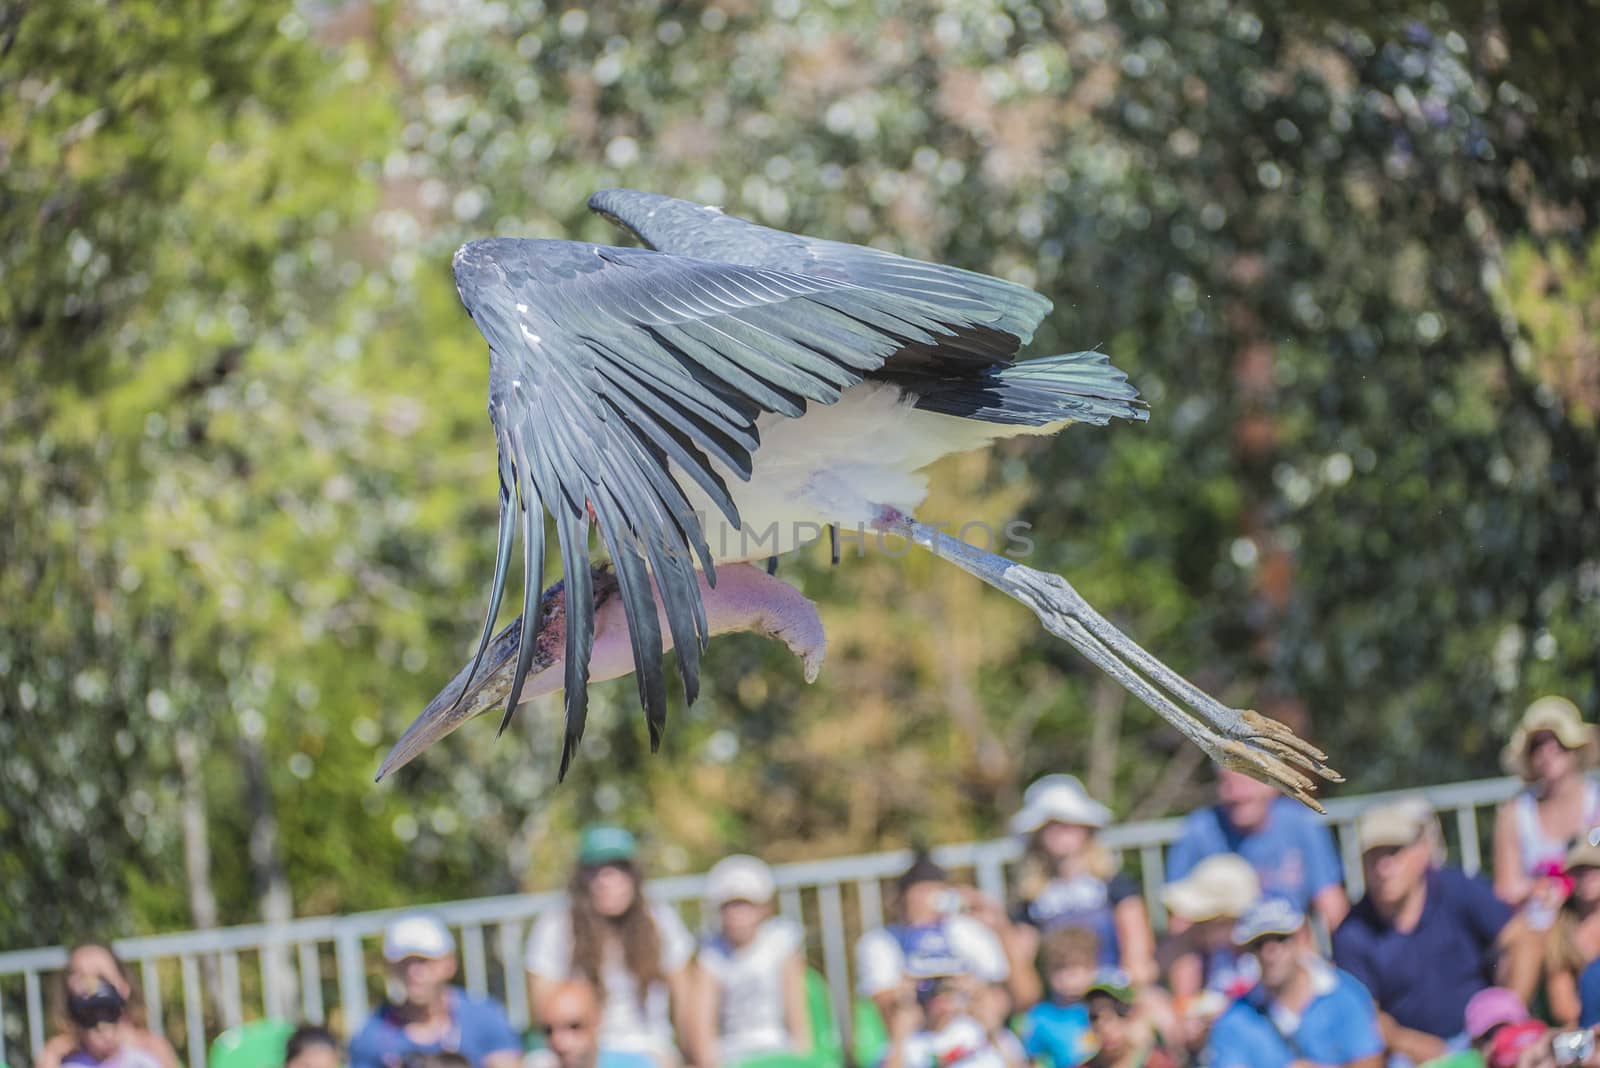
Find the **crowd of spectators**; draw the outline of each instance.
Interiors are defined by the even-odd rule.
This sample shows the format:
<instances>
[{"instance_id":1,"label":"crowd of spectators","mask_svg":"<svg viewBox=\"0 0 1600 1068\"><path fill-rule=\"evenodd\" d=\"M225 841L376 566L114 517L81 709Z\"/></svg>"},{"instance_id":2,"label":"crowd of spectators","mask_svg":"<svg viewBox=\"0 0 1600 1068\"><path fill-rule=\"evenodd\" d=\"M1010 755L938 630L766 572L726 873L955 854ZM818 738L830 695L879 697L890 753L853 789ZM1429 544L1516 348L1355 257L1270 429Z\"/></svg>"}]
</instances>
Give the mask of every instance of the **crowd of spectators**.
<instances>
[{"instance_id":1,"label":"crowd of spectators","mask_svg":"<svg viewBox=\"0 0 1600 1068\"><path fill-rule=\"evenodd\" d=\"M1004 903L958 882L921 853L896 881L888 923L862 934L855 947L859 1027L875 1024L882 1039L869 1058L883 1068L1181 1068L1411 1068L1545 1068L1600 1061L1578 1029L1600 1023L1600 793L1588 775L1600 753L1595 730L1566 699L1546 697L1530 706L1502 756L1525 785L1495 819L1492 884L1446 864L1442 830L1425 800L1403 796L1360 813L1355 830L1363 894L1352 904L1331 832L1305 809L1240 774L1220 773L1215 804L1188 815L1166 858L1165 931L1158 939L1149 905L1101 837L1113 814L1070 775L1051 774L1032 784L1009 824L1024 850ZM341 1050L329 1032L305 1027L291 1036L285 1062L296 1068L825 1068L808 990L806 931L776 911L774 873L754 856L725 857L707 876L704 933L692 935L675 910L645 896L634 836L617 826L584 831L564 906L542 914L529 934L525 957L533 1042L516 1033L501 1005L456 987L456 946L447 926L424 912L395 919L383 937L388 998ZM145 1028L129 973L106 946L78 947L63 978L64 1026L36 1061L38 1068L178 1068L171 1046Z\"/></svg>"}]
</instances>

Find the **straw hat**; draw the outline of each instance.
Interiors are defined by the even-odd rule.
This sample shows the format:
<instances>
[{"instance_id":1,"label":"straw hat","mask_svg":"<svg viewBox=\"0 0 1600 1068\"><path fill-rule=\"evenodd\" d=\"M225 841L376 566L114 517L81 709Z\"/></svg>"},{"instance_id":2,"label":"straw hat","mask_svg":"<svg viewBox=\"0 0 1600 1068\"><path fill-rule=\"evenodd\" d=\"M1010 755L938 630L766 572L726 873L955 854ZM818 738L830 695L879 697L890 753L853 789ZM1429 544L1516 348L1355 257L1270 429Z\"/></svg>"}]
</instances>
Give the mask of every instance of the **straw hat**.
<instances>
[{"instance_id":1,"label":"straw hat","mask_svg":"<svg viewBox=\"0 0 1600 1068\"><path fill-rule=\"evenodd\" d=\"M1585 766L1591 766L1600 752L1600 740L1593 725L1584 721L1577 706L1568 699L1558 696L1545 696L1534 701L1528 706L1502 752L1501 763L1507 771L1529 781L1532 777L1527 760L1528 740L1541 731L1551 732L1567 750L1582 750L1581 759Z\"/></svg>"},{"instance_id":2,"label":"straw hat","mask_svg":"<svg viewBox=\"0 0 1600 1068\"><path fill-rule=\"evenodd\" d=\"M1589 831L1585 836L1579 837L1570 847L1565 857L1564 868L1569 871L1581 867L1600 867L1600 827Z\"/></svg>"}]
</instances>

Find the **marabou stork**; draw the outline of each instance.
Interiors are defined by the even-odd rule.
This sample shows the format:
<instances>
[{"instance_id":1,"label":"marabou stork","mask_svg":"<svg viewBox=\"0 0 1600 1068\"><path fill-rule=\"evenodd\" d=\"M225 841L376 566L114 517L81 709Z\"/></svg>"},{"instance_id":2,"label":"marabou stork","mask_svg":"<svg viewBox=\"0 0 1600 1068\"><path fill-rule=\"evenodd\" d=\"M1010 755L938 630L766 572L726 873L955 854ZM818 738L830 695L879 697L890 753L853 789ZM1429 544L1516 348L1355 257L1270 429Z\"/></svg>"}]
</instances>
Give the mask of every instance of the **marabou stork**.
<instances>
[{"instance_id":1,"label":"marabou stork","mask_svg":"<svg viewBox=\"0 0 1600 1068\"><path fill-rule=\"evenodd\" d=\"M779 638L802 657L808 682L819 669L825 640L815 607L792 587L752 563L791 551L829 529L899 534L1007 593L1221 764L1249 773L1312 805L1313 775L1336 780L1322 753L1272 719L1224 706L1161 663L1094 611L1064 580L972 546L911 518L927 493L922 469L939 458L1019 434L1052 435L1069 424L1146 419L1136 391L1101 352L1081 352L1014 361L1052 302L1022 285L869 248L774 230L686 201L626 189L593 195L589 207L631 232L649 248L611 247L559 240L490 239L468 242L453 257L457 291L490 347L489 412L499 446L500 514L497 558L486 620L477 653L414 722L381 765L380 779L470 718L503 705L502 731L518 703L564 688L566 721L560 773L564 776L585 727L588 683L634 672L655 749L665 719L664 651L675 647L687 700L697 696L701 658L710 635L748 628ZM519 524L525 573L522 615L491 639ZM553 520L565 577L541 594L547 510ZM590 563L590 526L606 545L609 565Z\"/></svg>"}]
</instances>

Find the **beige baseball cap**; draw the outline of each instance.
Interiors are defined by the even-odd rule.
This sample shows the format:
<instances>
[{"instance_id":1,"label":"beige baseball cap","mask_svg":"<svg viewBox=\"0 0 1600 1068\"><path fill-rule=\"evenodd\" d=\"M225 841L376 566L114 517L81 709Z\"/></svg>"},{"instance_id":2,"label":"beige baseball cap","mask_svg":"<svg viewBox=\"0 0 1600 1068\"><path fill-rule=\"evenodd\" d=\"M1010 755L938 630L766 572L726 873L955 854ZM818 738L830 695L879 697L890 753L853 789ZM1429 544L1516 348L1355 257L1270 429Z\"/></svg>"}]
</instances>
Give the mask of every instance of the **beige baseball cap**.
<instances>
[{"instance_id":1,"label":"beige baseball cap","mask_svg":"<svg viewBox=\"0 0 1600 1068\"><path fill-rule=\"evenodd\" d=\"M1369 808L1357 820L1357 836L1360 850L1363 854L1373 849L1387 847L1404 847L1416 843L1436 823L1432 807L1422 796L1403 798L1403 799Z\"/></svg>"},{"instance_id":2,"label":"beige baseball cap","mask_svg":"<svg viewBox=\"0 0 1600 1068\"><path fill-rule=\"evenodd\" d=\"M1196 865L1185 878L1169 883L1161 891L1161 899L1168 912L1190 922L1198 922L1219 917L1236 918L1242 915L1260 894L1259 878L1250 864L1237 854L1221 853L1206 858Z\"/></svg>"}]
</instances>

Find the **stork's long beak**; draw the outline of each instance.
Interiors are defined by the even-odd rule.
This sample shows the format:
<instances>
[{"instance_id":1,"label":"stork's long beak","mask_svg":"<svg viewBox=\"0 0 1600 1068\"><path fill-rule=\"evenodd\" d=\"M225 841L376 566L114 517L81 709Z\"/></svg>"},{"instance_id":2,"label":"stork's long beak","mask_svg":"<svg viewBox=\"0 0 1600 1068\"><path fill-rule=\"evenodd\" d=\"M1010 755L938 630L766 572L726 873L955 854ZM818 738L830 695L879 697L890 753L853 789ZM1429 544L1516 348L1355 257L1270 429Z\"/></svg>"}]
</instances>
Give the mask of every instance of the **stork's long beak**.
<instances>
[{"instance_id":1,"label":"stork's long beak","mask_svg":"<svg viewBox=\"0 0 1600 1068\"><path fill-rule=\"evenodd\" d=\"M805 681L815 680L825 654L825 636L817 608L795 588L744 563L718 567L718 586L710 587L704 575L698 577L710 635L746 629L781 641L802 659ZM477 672L469 684L470 661L424 709L384 760L377 774L379 781L472 718L505 707L514 677L521 627L520 616L491 639ZM608 567L598 566L591 571L595 601L595 640L589 666L589 682L599 682L633 672L634 662L616 582ZM529 700L564 683L563 673L556 669L563 659L564 583L558 582L542 593L541 630L534 638L530 672L524 683L520 700ZM670 634L662 620L664 648L671 649Z\"/></svg>"},{"instance_id":2,"label":"stork's long beak","mask_svg":"<svg viewBox=\"0 0 1600 1068\"><path fill-rule=\"evenodd\" d=\"M492 639L475 676L469 683L467 676L473 665L469 660L443 690L431 700L384 759L376 777L380 781L391 772L404 766L433 744L476 716L504 706L511 687L522 624L520 615ZM541 655L550 660L548 652L535 647L534 672L548 668L551 664L538 662Z\"/></svg>"}]
</instances>

